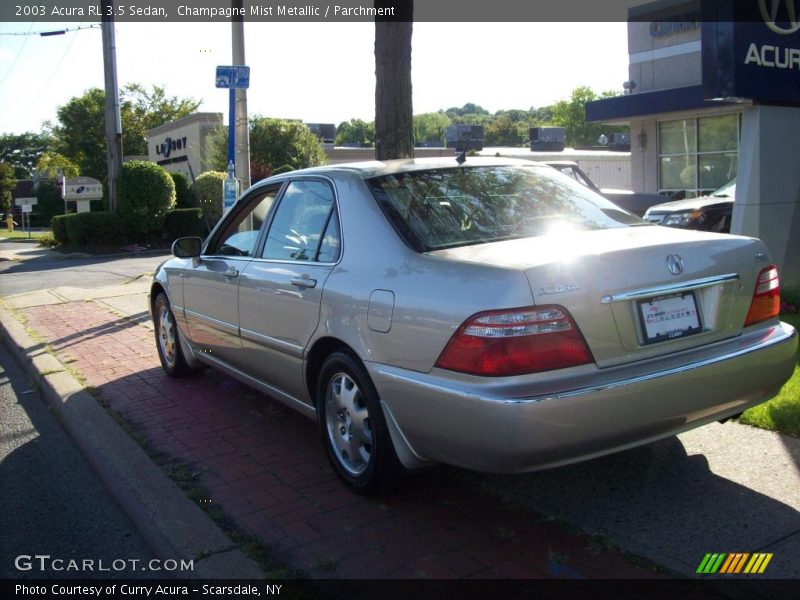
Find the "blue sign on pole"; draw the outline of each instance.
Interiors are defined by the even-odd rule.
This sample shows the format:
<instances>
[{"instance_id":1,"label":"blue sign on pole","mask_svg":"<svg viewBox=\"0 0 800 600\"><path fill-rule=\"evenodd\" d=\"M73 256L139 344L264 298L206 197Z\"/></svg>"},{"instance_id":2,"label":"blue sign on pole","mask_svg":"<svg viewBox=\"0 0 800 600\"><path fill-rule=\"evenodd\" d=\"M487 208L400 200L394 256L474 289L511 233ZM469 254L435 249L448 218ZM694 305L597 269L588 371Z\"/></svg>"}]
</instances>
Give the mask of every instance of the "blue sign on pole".
<instances>
[{"instance_id":1,"label":"blue sign on pole","mask_svg":"<svg viewBox=\"0 0 800 600\"><path fill-rule=\"evenodd\" d=\"M247 89L249 86L250 68L246 66L217 66L216 71L216 87L230 89Z\"/></svg>"}]
</instances>

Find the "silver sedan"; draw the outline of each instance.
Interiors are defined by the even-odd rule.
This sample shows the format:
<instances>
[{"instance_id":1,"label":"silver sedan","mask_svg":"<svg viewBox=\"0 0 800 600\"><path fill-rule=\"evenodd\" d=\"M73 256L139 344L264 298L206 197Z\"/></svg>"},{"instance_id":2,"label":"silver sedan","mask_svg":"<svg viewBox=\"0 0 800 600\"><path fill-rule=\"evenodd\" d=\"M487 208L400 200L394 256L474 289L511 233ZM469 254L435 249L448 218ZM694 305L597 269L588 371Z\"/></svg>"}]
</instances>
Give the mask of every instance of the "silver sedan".
<instances>
[{"instance_id":1,"label":"silver sedan","mask_svg":"<svg viewBox=\"0 0 800 600\"><path fill-rule=\"evenodd\" d=\"M167 373L178 377L204 365L217 368L317 420L328 457L340 477L357 492L381 490L402 469L415 469L439 462L490 472L521 472L564 465L636 446L734 415L775 395L793 371L797 346L796 330L778 320L780 293L778 270L761 240L658 227L646 223L550 167L526 161L470 158L376 162L306 169L266 179L249 189L206 238L180 238L173 246L174 255L155 272L150 298L160 360Z\"/></svg>"}]
</instances>

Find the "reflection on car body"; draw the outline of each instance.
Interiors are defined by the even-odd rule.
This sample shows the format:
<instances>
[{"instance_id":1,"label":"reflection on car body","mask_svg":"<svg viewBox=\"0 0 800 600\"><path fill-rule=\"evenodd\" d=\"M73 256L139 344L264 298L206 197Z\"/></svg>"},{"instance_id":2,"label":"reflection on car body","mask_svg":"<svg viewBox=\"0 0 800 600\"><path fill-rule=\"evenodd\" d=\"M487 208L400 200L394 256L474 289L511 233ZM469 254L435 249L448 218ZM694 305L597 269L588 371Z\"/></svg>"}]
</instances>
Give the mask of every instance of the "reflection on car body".
<instances>
[{"instance_id":1,"label":"reflection on car body","mask_svg":"<svg viewBox=\"0 0 800 600\"><path fill-rule=\"evenodd\" d=\"M203 365L217 368L317 420L329 459L343 481L361 493L382 489L401 468L413 469L440 462L488 472L521 472L571 463L642 444L737 413L774 395L794 370L797 332L778 321L779 287L777 267L762 262L768 251L760 240L651 226L550 167L514 159L469 159L462 165L451 159L390 161L319 167L272 177L248 190L201 245L199 238L182 238L174 243L174 255L154 275L151 300L159 357L166 372L177 377Z\"/></svg>"}]
</instances>

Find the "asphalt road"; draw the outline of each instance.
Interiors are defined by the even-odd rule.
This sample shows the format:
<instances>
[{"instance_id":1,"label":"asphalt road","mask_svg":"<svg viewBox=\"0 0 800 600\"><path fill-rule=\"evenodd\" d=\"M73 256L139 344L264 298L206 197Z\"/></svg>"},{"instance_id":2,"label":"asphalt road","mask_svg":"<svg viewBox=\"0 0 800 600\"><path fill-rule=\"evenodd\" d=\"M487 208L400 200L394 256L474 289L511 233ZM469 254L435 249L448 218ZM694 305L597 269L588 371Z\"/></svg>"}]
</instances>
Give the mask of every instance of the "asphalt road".
<instances>
[{"instance_id":1,"label":"asphalt road","mask_svg":"<svg viewBox=\"0 0 800 600\"><path fill-rule=\"evenodd\" d=\"M42 397L31 386L22 370L4 346L0 345L0 505L0 579L158 577L160 573L141 570L154 556L110 495L101 481L50 411ZM70 561L93 560L91 570L71 570ZM49 554L50 559L24 558Z\"/></svg>"},{"instance_id":2,"label":"asphalt road","mask_svg":"<svg viewBox=\"0 0 800 600\"><path fill-rule=\"evenodd\" d=\"M14 251L20 260L0 260L0 297L63 286L91 288L120 283L143 273L152 273L161 262L168 256L168 252L154 256L125 255L110 257L64 257L53 252L39 248L37 242L0 242L0 256L6 251Z\"/></svg>"}]
</instances>

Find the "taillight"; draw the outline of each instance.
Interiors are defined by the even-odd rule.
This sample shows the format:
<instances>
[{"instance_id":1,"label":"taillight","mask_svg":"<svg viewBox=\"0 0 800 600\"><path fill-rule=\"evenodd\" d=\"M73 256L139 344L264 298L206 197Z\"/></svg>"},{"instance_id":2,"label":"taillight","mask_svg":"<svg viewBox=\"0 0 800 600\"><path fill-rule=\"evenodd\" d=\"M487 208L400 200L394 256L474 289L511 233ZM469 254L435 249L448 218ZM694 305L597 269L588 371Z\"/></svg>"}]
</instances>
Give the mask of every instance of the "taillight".
<instances>
[{"instance_id":1,"label":"taillight","mask_svg":"<svg viewBox=\"0 0 800 600\"><path fill-rule=\"evenodd\" d=\"M745 326L752 325L778 316L780 311L780 285L778 271L776 265L770 265L760 271L751 303L745 322Z\"/></svg>"},{"instance_id":2,"label":"taillight","mask_svg":"<svg viewBox=\"0 0 800 600\"><path fill-rule=\"evenodd\" d=\"M484 312L472 316L460 326L447 345L436 363L436 367L470 374L486 376L507 376L546 371L590 363L593 359L586 343L567 310L559 306L543 306Z\"/></svg>"}]
</instances>

